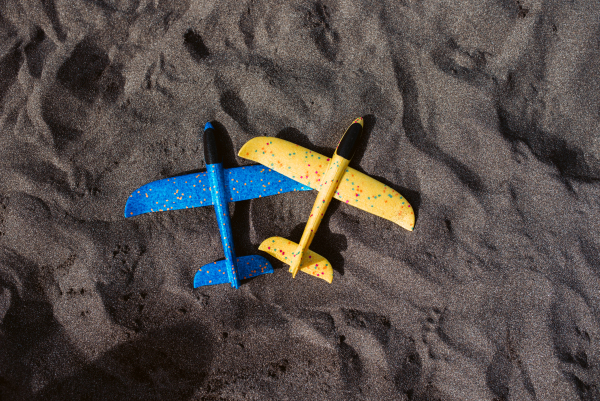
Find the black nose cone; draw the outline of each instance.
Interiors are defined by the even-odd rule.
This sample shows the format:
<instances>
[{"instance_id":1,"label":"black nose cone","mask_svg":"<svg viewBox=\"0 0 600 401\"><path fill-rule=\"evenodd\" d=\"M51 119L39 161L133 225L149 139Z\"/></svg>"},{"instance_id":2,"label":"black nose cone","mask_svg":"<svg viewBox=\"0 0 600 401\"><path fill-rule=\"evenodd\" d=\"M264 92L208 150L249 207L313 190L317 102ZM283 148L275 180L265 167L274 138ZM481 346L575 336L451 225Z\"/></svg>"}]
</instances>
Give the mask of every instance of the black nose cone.
<instances>
[{"instance_id":1,"label":"black nose cone","mask_svg":"<svg viewBox=\"0 0 600 401\"><path fill-rule=\"evenodd\" d=\"M210 122L207 122L204 129L204 153L205 161L206 165L212 164L221 163L221 158L217 148L216 137L216 131Z\"/></svg>"},{"instance_id":2,"label":"black nose cone","mask_svg":"<svg viewBox=\"0 0 600 401\"><path fill-rule=\"evenodd\" d=\"M340 156L348 160L352 158L355 152L358 143L358 139L361 137L363 127L361 123L355 121L347 130L340 142L335 152Z\"/></svg>"}]
</instances>

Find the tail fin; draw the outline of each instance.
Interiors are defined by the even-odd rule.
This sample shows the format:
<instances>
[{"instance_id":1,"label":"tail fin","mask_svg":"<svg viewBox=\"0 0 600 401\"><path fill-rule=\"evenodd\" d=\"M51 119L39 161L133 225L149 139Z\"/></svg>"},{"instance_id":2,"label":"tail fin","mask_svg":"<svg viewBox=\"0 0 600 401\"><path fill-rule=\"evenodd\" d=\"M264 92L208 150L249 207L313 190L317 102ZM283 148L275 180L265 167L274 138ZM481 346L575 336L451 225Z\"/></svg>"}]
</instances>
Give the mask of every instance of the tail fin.
<instances>
[{"instance_id":1,"label":"tail fin","mask_svg":"<svg viewBox=\"0 0 600 401\"><path fill-rule=\"evenodd\" d=\"M333 270L330 262L320 255L308 249L303 255L300 270L306 273L322 279L331 284L333 277ZM281 237L271 237L262 242L258 249L267 253L286 264L290 265L292 254L299 245L294 242Z\"/></svg>"},{"instance_id":2,"label":"tail fin","mask_svg":"<svg viewBox=\"0 0 600 401\"><path fill-rule=\"evenodd\" d=\"M229 282L227 271L227 260L221 260L202 266L196 273L194 279L194 288L211 285L221 284ZM239 280L247 279L259 275L269 273L273 273L273 267L264 257L257 255L251 255L236 258L236 265L237 275Z\"/></svg>"}]
</instances>

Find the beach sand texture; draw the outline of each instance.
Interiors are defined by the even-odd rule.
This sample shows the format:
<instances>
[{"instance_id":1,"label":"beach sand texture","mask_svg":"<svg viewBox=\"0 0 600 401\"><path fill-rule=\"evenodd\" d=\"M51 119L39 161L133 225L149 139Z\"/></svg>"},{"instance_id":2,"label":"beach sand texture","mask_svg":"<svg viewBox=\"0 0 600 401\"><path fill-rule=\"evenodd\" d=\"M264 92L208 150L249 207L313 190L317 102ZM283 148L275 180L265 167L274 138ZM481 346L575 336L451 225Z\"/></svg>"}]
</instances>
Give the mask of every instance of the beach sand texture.
<instances>
[{"instance_id":1,"label":"beach sand texture","mask_svg":"<svg viewBox=\"0 0 600 401\"><path fill-rule=\"evenodd\" d=\"M0 2L0 400L13 400L600 400L600 5L593 1L547 2L532 0L327 1L5 0ZM226 284L192 289L193 275L199 267L224 257L212 207L122 217L129 193L150 181L205 168L200 132L207 120L220 130L225 168L249 164L235 155L244 143L255 136L279 137L331 156L346 126L362 115L366 129L350 166L379 180L405 196L417 213L414 232L333 200L311 248L334 264L333 284L300 273L294 280L283 263L270 258L276 272L243 282L237 291ZM237 255L259 254L258 245L272 235L298 241L317 193L308 191L230 204Z\"/></svg>"}]
</instances>

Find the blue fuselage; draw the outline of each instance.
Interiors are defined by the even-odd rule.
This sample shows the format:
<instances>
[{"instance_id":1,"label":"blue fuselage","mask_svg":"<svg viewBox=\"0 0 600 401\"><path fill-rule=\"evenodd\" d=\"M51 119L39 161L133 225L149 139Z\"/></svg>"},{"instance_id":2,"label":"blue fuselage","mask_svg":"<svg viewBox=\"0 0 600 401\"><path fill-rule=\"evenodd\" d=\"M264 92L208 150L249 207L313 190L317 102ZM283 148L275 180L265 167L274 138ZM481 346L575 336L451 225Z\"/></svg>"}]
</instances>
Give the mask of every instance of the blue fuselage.
<instances>
[{"instance_id":1,"label":"blue fuselage","mask_svg":"<svg viewBox=\"0 0 600 401\"><path fill-rule=\"evenodd\" d=\"M221 163L207 164L207 170L210 186L211 197L216 215L221 237L222 244L226 260L226 269L229 280L233 288L238 288L239 284L235 266L236 257L234 247L228 205L228 201L226 197L226 189L224 181L224 171Z\"/></svg>"}]
</instances>

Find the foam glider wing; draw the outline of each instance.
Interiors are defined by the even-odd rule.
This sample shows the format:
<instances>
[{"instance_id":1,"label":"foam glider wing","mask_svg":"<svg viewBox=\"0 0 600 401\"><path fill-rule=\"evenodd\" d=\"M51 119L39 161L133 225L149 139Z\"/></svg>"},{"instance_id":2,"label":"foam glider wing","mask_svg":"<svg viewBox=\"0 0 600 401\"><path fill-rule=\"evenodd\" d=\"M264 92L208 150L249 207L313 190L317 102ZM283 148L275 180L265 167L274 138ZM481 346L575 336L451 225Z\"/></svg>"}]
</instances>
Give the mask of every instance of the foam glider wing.
<instances>
[{"instance_id":1,"label":"foam glider wing","mask_svg":"<svg viewBox=\"0 0 600 401\"><path fill-rule=\"evenodd\" d=\"M240 149L239 156L262 164L276 171L281 174L313 189L320 191L326 171L331 159L316 152L282 139L267 137L257 137L250 140ZM415 220L414 213L410 204L402 195L388 186L352 168L347 167L333 196L336 199L365 211L393 222L411 232L414 228Z\"/></svg>"},{"instance_id":2,"label":"foam glider wing","mask_svg":"<svg viewBox=\"0 0 600 401\"><path fill-rule=\"evenodd\" d=\"M219 284L230 282L233 288L239 288L239 280L273 272L272 266L264 257L257 255L237 257L235 254L228 207L227 203L278 194L293 191L309 190L310 188L261 165L248 166L229 169L224 169L216 147L215 131L211 124L207 122L204 133L204 147L207 172L188 174L155 181L139 188L130 195L125 207L125 217L131 217L140 214L213 205L215 212L226 259L205 265L196 272L194 279L194 287Z\"/></svg>"},{"instance_id":3,"label":"foam glider wing","mask_svg":"<svg viewBox=\"0 0 600 401\"><path fill-rule=\"evenodd\" d=\"M205 206L209 206L213 204L210 192L211 188L208 180L207 172L202 172L167 178L155 181L147 184L134 191L130 196L125 206L125 217L130 217L145 213L191 208Z\"/></svg>"},{"instance_id":4,"label":"foam glider wing","mask_svg":"<svg viewBox=\"0 0 600 401\"><path fill-rule=\"evenodd\" d=\"M294 191L306 191L311 189L310 187L297 182L282 175L274 170L261 165L254 165L227 169L225 171L225 185L227 190L229 202L234 202L274 195Z\"/></svg>"},{"instance_id":5,"label":"foam glider wing","mask_svg":"<svg viewBox=\"0 0 600 401\"><path fill-rule=\"evenodd\" d=\"M125 217L130 217L145 213L192 208L213 205L209 180L206 171L167 178L155 181L145 185L134 191L130 196L125 207ZM261 165L253 165L228 169L224 169L224 183L228 201L234 202L263 197L294 191L304 191L312 189Z\"/></svg>"}]
</instances>

